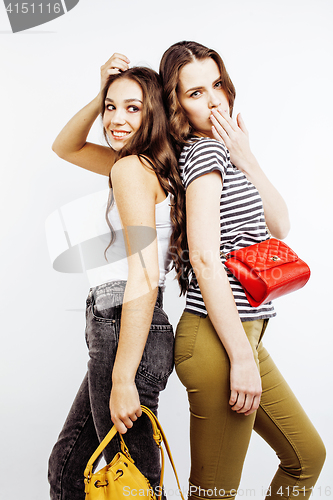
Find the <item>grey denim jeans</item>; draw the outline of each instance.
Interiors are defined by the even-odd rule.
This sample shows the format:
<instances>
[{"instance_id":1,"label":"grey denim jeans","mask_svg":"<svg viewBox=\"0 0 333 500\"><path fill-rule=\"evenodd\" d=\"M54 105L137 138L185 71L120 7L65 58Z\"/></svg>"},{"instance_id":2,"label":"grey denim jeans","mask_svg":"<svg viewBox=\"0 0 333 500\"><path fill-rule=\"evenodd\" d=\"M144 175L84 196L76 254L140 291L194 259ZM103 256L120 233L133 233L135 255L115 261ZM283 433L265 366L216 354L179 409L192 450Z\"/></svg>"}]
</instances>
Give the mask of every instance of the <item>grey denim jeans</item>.
<instances>
[{"instance_id":1,"label":"grey denim jeans","mask_svg":"<svg viewBox=\"0 0 333 500\"><path fill-rule=\"evenodd\" d=\"M88 371L81 385L62 430L50 456L48 477L50 485L50 496L52 500L84 500L84 471L89 458L113 425L110 417L109 402L112 384L112 371L118 344L122 302L126 281L114 281L91 289L87 299L86 320L86 339L89 351ZM136 383L141 403L157 414L159 394L165 387L173 368L174 350L174 339L173 330L166 314L162 308L162 291L159 289L150 330L144 351L136 376ZM149 480L153 488L158 487L160 475L160 464L159 451L153 439L151 423L144 413L125 434L124 438L136 465ZM117 434L103 452L105 460L108 464L120 449L119 437Z\"/></svg>"}]
</instances>

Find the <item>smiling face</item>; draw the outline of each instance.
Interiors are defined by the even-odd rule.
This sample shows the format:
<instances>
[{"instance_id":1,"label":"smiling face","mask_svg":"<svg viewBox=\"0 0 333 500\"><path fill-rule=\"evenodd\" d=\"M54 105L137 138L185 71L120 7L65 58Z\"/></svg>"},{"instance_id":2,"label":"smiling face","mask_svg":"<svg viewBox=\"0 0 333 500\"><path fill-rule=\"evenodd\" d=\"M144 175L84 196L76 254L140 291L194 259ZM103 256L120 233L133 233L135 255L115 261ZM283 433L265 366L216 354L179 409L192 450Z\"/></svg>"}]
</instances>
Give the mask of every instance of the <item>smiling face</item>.
<instances>
[{"instance_id":1,"label":"smiling face","mask_svg":"<svg viewBox=\"0 0 333 500\"><path fill-rule=\"evenodd\" d=\"M220 71L215 61L210 57L202 60L194 59L192 63L187 64L180 70L179 74L178 91L177 93L179 101L195 133L199 135L213 138L212 131L212 123L210 119L212 109L220 106L229 113L229 102L222 87Z\"/></svg>"},{"instance_id":2,"label":"smiling face","mask_svg":"<svg viewBox=\"0 0 333 500\"><path fill-rule=\"evenodd\" d=\"M120 151L128 141L141 127L143 110L143 93L139 84L134 81L127 78L121 78L113 82L110 86L107 93L105 101L105 108L103 116L103 124L112 148L116 151Z\"/></svg>"}]
</instances>

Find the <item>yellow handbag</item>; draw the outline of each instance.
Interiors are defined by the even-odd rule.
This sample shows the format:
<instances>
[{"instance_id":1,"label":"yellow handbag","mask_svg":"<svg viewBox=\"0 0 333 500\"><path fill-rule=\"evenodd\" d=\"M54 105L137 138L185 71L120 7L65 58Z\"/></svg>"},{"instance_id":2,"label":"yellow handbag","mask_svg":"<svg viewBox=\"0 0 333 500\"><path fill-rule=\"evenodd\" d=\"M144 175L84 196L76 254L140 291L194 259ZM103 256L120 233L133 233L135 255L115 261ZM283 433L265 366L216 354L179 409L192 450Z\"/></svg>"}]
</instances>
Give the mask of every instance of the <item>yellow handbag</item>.
<instances>
[{"instance_id":1,"label":"yellow handbag","mask_svg":"<svg viewBox=\"0 0 333 500\"><path fill-rule=\"evenodd\" d=\"M99 457L103 450L117 433L114 425L88 461L84 474L86 500L129 500L134 497L137 500L145 499L156 500L155 494L147 478L137 469L121 434L120 435L122 452L118 452L110 463L100 470L94 473L92 471L95 460ZM182 500L184 499L180 486L177 474L168 443L162 428L158 420L151 410L144 406L141 406L142 410L150 419L152 426L154 439L161 452L161 470L160 483L158 491L158 497L161 496L163 486L164 468L164 457L163 450L161 446L163 441L171 463L176 479L178 487Z\"/></svg>"}]
</instances>

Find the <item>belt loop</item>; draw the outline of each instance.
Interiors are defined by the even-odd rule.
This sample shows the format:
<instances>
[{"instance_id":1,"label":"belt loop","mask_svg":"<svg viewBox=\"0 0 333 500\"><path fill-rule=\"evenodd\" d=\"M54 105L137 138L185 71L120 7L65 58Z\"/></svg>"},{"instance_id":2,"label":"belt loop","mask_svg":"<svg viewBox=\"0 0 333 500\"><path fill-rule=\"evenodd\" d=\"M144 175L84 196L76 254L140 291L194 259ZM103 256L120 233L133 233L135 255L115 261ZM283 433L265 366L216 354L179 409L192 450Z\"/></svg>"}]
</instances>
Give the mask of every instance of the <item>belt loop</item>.
<instances>
[{"instance_id":1,"label":"belt loop","mask_svg":"<svg viewBox=\"0 0 333 500\"><path fill-rule=\"evenodd\" d=\"M162 309L163 307L163 292L161 287L158 287L158 291L156 303L157 306Z\"/></svg>"}]
</instances>

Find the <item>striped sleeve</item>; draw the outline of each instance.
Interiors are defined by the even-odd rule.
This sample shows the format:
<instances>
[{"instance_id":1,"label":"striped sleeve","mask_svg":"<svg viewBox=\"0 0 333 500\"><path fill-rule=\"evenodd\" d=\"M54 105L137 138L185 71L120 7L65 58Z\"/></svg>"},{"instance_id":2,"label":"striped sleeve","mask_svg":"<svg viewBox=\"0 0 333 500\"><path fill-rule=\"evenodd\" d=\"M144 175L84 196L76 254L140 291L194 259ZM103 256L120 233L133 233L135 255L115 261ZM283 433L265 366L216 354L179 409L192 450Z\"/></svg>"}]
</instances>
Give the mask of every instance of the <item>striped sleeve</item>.
<instances>
[{"instance_id":1,"label":"striped sleeve","mask_svg":"<svg viewBox=\"0 0 333 500\"><path fill-rule=\"evenodd\" d=\"M182 173L183 173L183 180L185 189L196 179L203 175L216 171L220 171L223 181L227 170L227 166L230 158L229 152L223 144L213 139L205 138L195 143L191 148L185 160Z\"/></svg>"}]
</instances>

